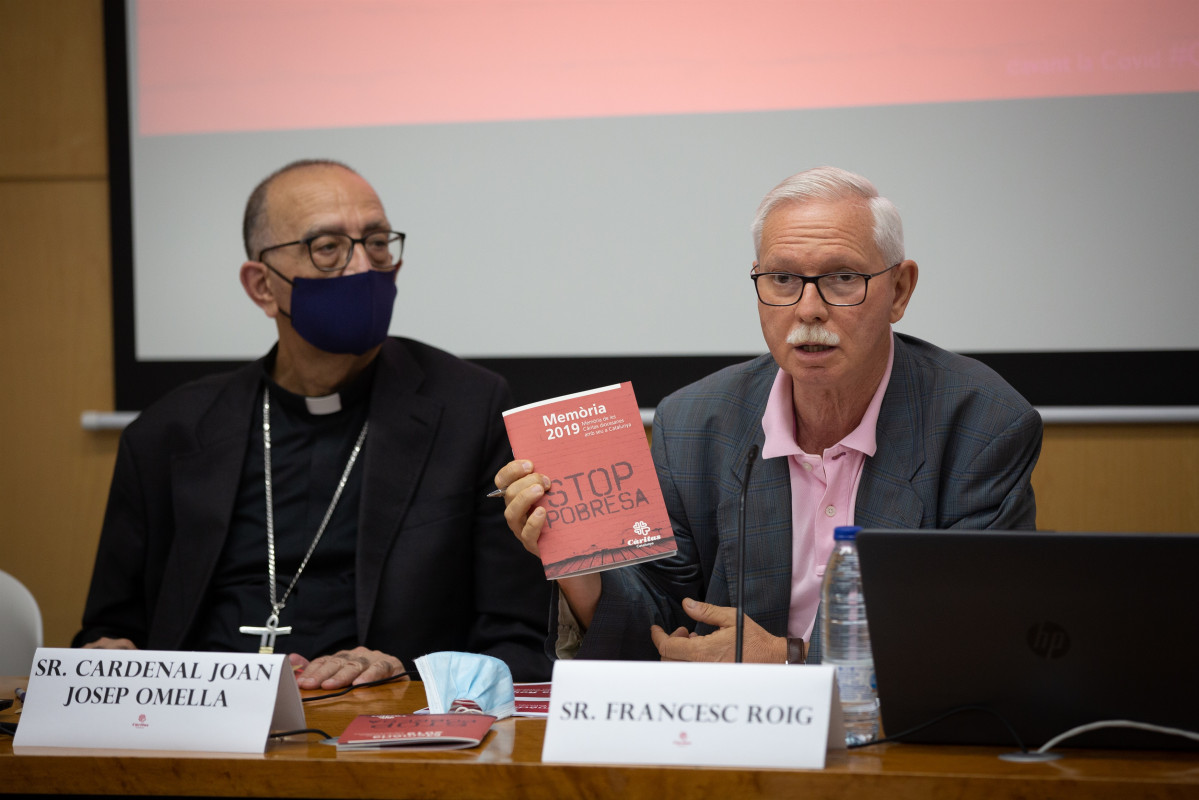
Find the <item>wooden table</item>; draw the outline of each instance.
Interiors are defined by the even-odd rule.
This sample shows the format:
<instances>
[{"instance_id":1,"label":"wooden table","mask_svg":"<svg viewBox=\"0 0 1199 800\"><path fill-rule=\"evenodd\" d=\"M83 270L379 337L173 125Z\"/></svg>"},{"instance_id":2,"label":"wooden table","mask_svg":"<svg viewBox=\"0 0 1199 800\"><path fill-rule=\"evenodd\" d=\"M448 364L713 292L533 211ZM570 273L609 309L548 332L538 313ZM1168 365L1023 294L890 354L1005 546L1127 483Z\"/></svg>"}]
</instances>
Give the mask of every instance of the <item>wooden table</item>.
<instances>
[{"instance_id":1,"label":"wooden table","mask_svg":"<svg viewBox=\"0 0 1199 800\"><path fill-rule=\"evenodd\" d=\"M678 797L865 798L936 800L941 798L1126 800L1130 798L1199 798L1199 753L1063 750L1064 758L1054 762L1016 764L997 758L1006 748L886 744L832 755L825 770L544 765L539 761L546 724L542 720L509 718L496 723L481 747L469 750L414 753L410 752L342 753L312 737L270 743L264 755L68 750L48 755L13 755L11 737L0 737L0 793L35 793L84 795L357 798L645 798L655 800ZM426 706L421 683L403 683L356 691L340 698L305 704L308 723L335 736L359 713L407 713ZM0 678L0 697L11 697L24 680ZM20 719L11 710L0 713L0 722Z\"/></svg>"}]
</instances>

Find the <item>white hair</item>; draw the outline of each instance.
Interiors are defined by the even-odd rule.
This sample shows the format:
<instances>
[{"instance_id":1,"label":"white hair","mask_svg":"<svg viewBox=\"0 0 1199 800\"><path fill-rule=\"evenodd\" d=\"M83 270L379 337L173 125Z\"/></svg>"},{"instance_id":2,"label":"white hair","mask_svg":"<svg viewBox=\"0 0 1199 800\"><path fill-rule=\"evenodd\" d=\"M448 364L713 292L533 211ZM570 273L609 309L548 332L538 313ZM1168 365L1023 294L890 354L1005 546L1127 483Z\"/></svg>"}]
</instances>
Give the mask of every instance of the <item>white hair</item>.
<instances>
[{"instance_id":1,"label":"white hair","mask_svg":"<svg viewBox=\"0 0 1199 800\"><path fill-rule=\"evenodd\" d=\"M872 213L874 222L873 230L875 243L887 266L899 263L905 259L902 222L897 208L891 201L880 195L872 183L864 177L839 168L824 166L810 169L789 177L772 189L761 201L751 225L755 256L759 256L762 232L766 218L776 208L786 203L830 202L849 199L860 199L867 203Z\"/></svg>"}]
</instances>

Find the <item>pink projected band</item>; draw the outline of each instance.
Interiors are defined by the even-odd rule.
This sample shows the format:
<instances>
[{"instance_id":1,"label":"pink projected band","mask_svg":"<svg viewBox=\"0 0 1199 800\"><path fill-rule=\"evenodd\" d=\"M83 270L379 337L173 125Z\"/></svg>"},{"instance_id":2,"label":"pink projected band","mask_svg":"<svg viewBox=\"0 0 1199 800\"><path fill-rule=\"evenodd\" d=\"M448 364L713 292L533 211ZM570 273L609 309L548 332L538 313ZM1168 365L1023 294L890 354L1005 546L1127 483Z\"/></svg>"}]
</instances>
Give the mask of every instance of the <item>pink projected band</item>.
<instances>
[{"instance_id":1,"label":"pink projected band","mask_svg":"<svg viewBox=\"0 0 1199 800\"><path fill-rule=\"evenodd\" d=\"M138 131L144 135L634 115L756 111L1087 95L1199 91L1199 2L1184 0L702 0L303 0L140 0L137 10Z\"/></svg>"}]
</instances>

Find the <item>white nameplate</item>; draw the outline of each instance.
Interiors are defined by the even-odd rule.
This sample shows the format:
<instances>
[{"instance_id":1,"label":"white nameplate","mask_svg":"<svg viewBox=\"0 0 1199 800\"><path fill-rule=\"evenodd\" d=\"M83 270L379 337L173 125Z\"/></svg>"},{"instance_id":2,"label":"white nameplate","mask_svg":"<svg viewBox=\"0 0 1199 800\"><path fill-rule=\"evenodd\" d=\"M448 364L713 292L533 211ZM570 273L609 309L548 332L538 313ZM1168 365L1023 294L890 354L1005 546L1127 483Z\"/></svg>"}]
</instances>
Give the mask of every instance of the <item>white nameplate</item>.
<instances>
[{"instance_id":1,"label":"white nameplate","mask_svg":"<svg viewBox=\"0 0 1199 800\"><path fill-rule=\"evenodd\" d=\"M29 752L35 748L85 748L262 753L270 732L306 728L299 692L286 655L166 651L39 648L34 658L25 699L13 746L15 753Z\"/></svg>"},{"instance_id":2,"label":"white nameplate","mask_svg":"<svg viewBox=\"0 0 1199 800\"><path fill-rule=\"evenodd\" d=\"M833 666L560 660L555 663L542 762L553 763L695 765L801 768L823 768L828 749L845 749L844 730Z\"/></svg>"}]
</instances>

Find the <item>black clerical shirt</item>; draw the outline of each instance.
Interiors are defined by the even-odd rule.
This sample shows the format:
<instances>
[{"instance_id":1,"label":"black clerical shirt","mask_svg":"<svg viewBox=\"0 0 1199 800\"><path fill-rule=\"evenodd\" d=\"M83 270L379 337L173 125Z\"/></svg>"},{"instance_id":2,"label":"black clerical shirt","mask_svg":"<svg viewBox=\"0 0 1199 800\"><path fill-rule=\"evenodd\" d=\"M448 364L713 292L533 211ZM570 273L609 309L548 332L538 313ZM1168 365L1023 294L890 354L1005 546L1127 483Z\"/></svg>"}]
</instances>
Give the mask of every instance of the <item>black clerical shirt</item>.
<instances>
[{"instance_id":1,"label":"black clerical shirt","mask_svg":"<svg viewBox=\"0 0 1199 800\"><path fill-rule=\"evenodd\" d=\"M304 398L281 388L266 374L262 383L270 392L272 486L276 551L276 598L282 598L320 526L367 416L374 364L340 392L341 411L323 414L311 413ZM188 638L188 649L257 652L261 637L239 632L241 626L263 626L270 615L261 394L257 403L230 528L201 615ZM298 653L310 659L356 646L355 559L358 513L364 461L361 451L328 525L280 613L279 626L292 626L292 633L276 638L275 653Z\"/></svg>"}]
</instances>

